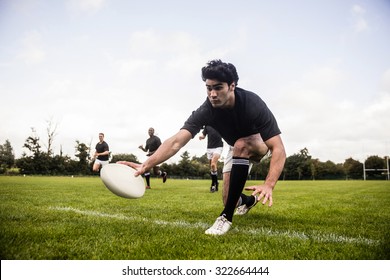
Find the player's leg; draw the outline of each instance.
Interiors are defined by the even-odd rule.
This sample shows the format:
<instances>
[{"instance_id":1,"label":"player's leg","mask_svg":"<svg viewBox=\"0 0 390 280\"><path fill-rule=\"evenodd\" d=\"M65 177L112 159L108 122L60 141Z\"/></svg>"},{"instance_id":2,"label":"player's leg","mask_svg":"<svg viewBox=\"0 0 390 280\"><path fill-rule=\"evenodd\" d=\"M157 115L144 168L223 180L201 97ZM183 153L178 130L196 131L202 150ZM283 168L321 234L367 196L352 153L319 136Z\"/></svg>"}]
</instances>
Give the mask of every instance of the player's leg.
<instances>
[{"instance_id":1,"label":"player's leg","mask_svg":"<svg viewBox=\"0 0 390 280\"><path fill-rule=\"evenodd\" d=\"M212 227L206 230L206 234L218 235L225 234L230 228L232 221L234 211L240 199L243 200L242 192L247 179L250 165L248 160L251 158L258 160L268 152L268 149L262 140L259 134L258 135L254 135L237 140L233 149L231 170L230 171L230 179L225 207ZM253 207L257 200L251 196L249 202ZM249 203L243 201L240 203Z\"/></svg>"},{"instance_id":2,"label":"player's leg","mask_svg":"<svg viewBox=\"0 0 390 280\"><path fill-rule=\"evenodd\" d=\"M226 204L227 198L229 191L230 177L230 173L232 166L233 148L234 147L230 146L229 147L228 153L227 153L225 158L222 173L223 171L223 182L222 197L224 207Z\"/></svg>"},{"instance_id":3,"label":"player's leg","mask_svg":"<svg viewBox=\"0 0 390 280\"><path fill-rule=\"evenodd\" d=\"M241 193L244 187L248 172L249 168L249 158L233 156L232 161L232 167L230 173L230 180L229 189L228 193L225 207L213 225L213 226L206 230L205 234L216 235L222 235L226 233L230 228L232 223L233 218L233 214L235 209Z\"/></svg>"},{"instance_id":4,"label":"player's leg","mask_svg":"<svg viewBox=\"0 0 390 280\"><path fill-rule=\"evenodd\" d=\"M153 166L153 171L154 175L159 176L161 176L162 180L163 178L163 182L164 184L167 180L168 173L164 171L161 170L159 166L155 166L154 168Z\"/></svg>"},{"instance_id":5,"label":"player's leg","mask_svg":"<svg viewBox=\"0 0 390 280\"><path fill-rule=\"evenodd\" d=\"M99 172L101 165L101 161L97 159L95 159L92 170L95 172Z\"/></svg>"},{"instance_id":6,"label":"player's leg","mask_svg":"<svg viewBox=\"0 0 390 280\"><path fill-rule=\"evenodd\" d=\"M219 182L218 181L218 161L220 157L221 152L219 150L215 149L215 150L210 161L211 173L212 180L212 184L214 187L215 191L218 191Z\"/></svg>"},{"instance_id":7,"label":"player's leg","mask_svg":"<svg viewBox=\"0 0 390 280\"><path fill-rule=\"evenodd\" d=\"M245 215L252 207L256 205L257 201L256 197L250 195L249 197L242 193L247 178L247 174L243 175L244 169L240 166L249 159L259 161L266 155L269 150L259 134L255 134L250 136L239 139L235 144L233 151L233 162L230 179L229 189L229 193L226 201L225 210L228 214L230 219L230 215L233 206L239 204L236 213L238 215Z\"/></svg>"},{"instance_id":8,"label":"player's leg","mask_svg":"<svg viewBox=\"0 0 390 280\"><path fill-rule=\"evenodd\" d=\"M225 207L226 203L229 190L230 178L230 169L229 171L225 171L223 174L223 183L222 196L223 204Z\"/></svg>"},{"instance_id":9,"label":"player's leg","mask_svg":"<svg viewBox=\"0 0 390 280\"><path fill-rule=\"evenodd\" d=\"M151 176L150 171L148 171L144 173L144 175L146 182L146 189L151 189L150 178Z\"/></svg>"},{"instance_id":10,"label":"player's leg","mask_svg":"<svg viewBox=\"0 0 390 280\"><path fill-rule=\"evenodd\" d=\"M162 177L163 181L163 183L165 183L167 179L167 172L163 172L160 168L159 166L154 166L153 169L153 173L157 176Z\"/></svg>"},{"instance_id":11,"label":"player's leg","mask_svg":"<svg viewBox=\"0 0 390 280\"><path fill-rule=\"evenodd\" d=\"M225 216L227 220L231 222L233 218L233 214L236 207L238 203L246 203L243 201L239 202L240 198L242 201L242 193L245 183L247 179L249 168L249 157L241 157L233 155L232 162L232 167L230 173L230 179L226 201L224 210L222 211L221 216Z\"/></svg>"},{"instance_id":12,"label":"player's leg","mask_svg":"<svg viewBox=\"0 0 390 280\"><path fill-rule=\"evenodd\" d=\"M207 154L207 158L209 161L210 173L211 183L210 188L210 192L212 193L216 191L215 186L215 180L213 174L212 160L213 154L213 149L208 148L207 151L206 156Z\"/></svg>"},{"instance_id":13,"label":"player's leg","mask_svg":"<svg viewBox=\"0 0 390 280\"><path fill-rule=\"evenodd\" d=\"M232 168L233 156L233 147L230 146L227 154L225 158L223 169L223 184L222 195L223 205L225 206L226 204L229 191L230 179L230 173ZM236 206L238 207L246 203L250 203L252 201L248 201L249 196L246 195L242 193L238 202ZM248 172L248 175L252 166L252 163L250 163L250 164Z\"/></svg>"}]
</instances>

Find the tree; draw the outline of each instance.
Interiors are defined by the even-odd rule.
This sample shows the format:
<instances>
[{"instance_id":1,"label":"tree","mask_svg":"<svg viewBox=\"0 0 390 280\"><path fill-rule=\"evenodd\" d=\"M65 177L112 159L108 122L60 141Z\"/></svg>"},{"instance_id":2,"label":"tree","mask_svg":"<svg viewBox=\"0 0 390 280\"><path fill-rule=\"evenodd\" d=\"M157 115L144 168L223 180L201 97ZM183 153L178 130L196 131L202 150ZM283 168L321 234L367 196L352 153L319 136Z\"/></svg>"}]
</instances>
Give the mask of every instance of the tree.
<instances>
[{"instance_id":1,"label":"tree","mask_svg":"<svg viewBox=\"0 0 390 280\"><path fill-rule=\"evenodd\" d=\"M363 164L356 160L350 157L351 158L346 159L343 165L343 166L347 179L362 179L363 175Z\"/></svg>"},{"instance_id":2,"label":"tree","mask_svg":"<svg viewBox=\"0 0 390 280\"><path fill-rule=\"evenodd\" d=\"M90 148L85 144L80 142L79 140L76 140L76 144L75 149L76 153L75 155L79 160L77 165L78 169L78 173L83 174L89 174L91 169L89 165L90 156L89 153Z\"/></svg>"},{"instance_id":3,"label":"tree","mask_svg":"<svg viewBox=\"0 0 390 280\"><path fill-rule=\"evenodd\" d=\"M115 154L117 155L113 155L111 161L113 163L120 161L127 161L131 162L140 163L135 155L131 154Z\"/></svg>"},{"instance_id":4,"label":"tree","mask_svg":"<svg viewBox=\"0 0 390 280\"><path fill-rule=\"evenodd\" d=\"M54 126L52 119L50 119L47 123L48 125L46 130L47 132L48 141L47 148L47 153L50 157L53 153L53 150L52 152L53 146L54 139L57 134L56 132L57 128L58 125L56 123Z\"/></svg>"},{"instance_id":5,"label":"tree","mask_svg":"<svg viewBox=\"0 0 390 280\"><path fill-rule=\"evenodd\" d=\"M207 153L204 154L200 157L194 156L192 157L192 161L195 161L201 164L204 164L208 165L209 163L209 159L207 157Z\"/></svg>"},{"instance_id":6,"label":"tree","mask_svg":"<svg viewBox=\"0 0 390 280\"><path fill-rule=\"evenodd\" d=\"M178 164L178 175L182 177L192 177L196 176L195 168L194 167L191 163L190 158L188 151L186 151L181 155L181 159Z\"/></svg>"},{"instance_id":7,"label":"tree","mask_svg":"<svg viewBox=\"0 0 390 280\"><path fill-rule=\"evenodd\" d=\"M9 140L7 139L3 145L0 145L0 164L1 166L5 166L6 168L10 168L14 165L15 161L15 157L14 154L13 149Z\"/></svg>"},{"instance_id":8,"label":"tree","mask_svg":"<svg viewBox=\"0 0 390 280\"><path fill-rule=\"evenodd\" d=\"M319 160L317 159L312 159L310 163L311 179L314 180L317 178L318 170L317 172L318 168Z\"/></svg>"},{"instance_id":9,"label":"tree","mask_svg":"<svg viewBox=\"0 0 390 280\"><path fill-rule=\"evenodd\" d=\"M23 153L23 157L17 161L17 165L23 173L36 174L49 174L51 167L51 162L50 157L46 153L41 150L40 140L36 133L34 128L30 128L32 129L32 135L27 138L23 146L23 147L29 149L30 155Z\"/></svg>"},{"instance_id":10,"label":"tree","mask_svg":"<svg viewBox=\"0 0 390 280\"><path fill-rule=\"evenodd\" d=\"M270 164L271 157L267 157L267 158L262 159L260 163L257 163L252 166L250 174L251 175L251 179L256 180L265 180L266 177L268 173Z\"/></svg>"},{"instance_id":11,"label":"tree","mask_svg":"<svg viewBox=\"0 0 390 280\"><path fill-rule=\"evenodd\" d=\"M383 170L384 168L385 170L386 163L384 159L376 155L375 155L367 158L365 162L365 168L368 169L372 169L372 171L371 171L366 174L367 178L376 179L383 179L383 174L382 176Z\"/></svg>"},{"instance_id":12,"label":"tree","mask_svg":"<svg viewBox=\"0 0 390 280\"><path fill-rule=\"evenodd\" d=\"M23 147L28 149L33 156L36 157L41 153L41 149L40 140L38 136L37 137L36 132L34 128L30 128L32 129L32 135L27 138L23 146Z\"/></svg>"},{"instance_id":13,"label":"tree","mask_svg":"<svg viewBox=\"0 0 390 280\"><path fill-rule=\"evenodd\" d=\"M293 154L292 156L287 157L284 169L284 178L287 179L294 180L311 179L312 177L313 171L313 167L311 163L311 156L310 156L307 148L306 148L299 150L301 151L297 154Z\"/></svg>"},{"instance_id":14,"label":"tree","mask_svg":"<svg viewBox=\"0 0 390 280\"><path fill-rule=\"evenodd\" d=\"M206 153L200 157L194 156L192 158L190 162L193 168L194 172L192 176L199 178L209 178L210 176L210 162L208 158L207 157L207 153ZM222 174L222 169L218 163L217 164L217 170L218 174Z\"/></svg>"},{"instance_id":15,"label":"tree","mask_svg":"<svg viewBox=\"0 0 390 280\"><path fill-rule=\"evenodd\" d=\"M341 164L336 164L329 160L325 162L323 162L317 161L316 171L317 173L317 178L320 179L342 179L344 176L344 170Z\"/></svg>"},{"instance_id":16,"label":"tree","mask_svg":"<svg viewBox=\"0 0 390 280\"><path fill-rule=\"evenodd\" d=\"M56 155L52 157L51 158L51 167L50 171L51 175L64 175L73 174L73 173L70 167L71 167L71 158L68 156Z\"/></svg>"}]
</instances>

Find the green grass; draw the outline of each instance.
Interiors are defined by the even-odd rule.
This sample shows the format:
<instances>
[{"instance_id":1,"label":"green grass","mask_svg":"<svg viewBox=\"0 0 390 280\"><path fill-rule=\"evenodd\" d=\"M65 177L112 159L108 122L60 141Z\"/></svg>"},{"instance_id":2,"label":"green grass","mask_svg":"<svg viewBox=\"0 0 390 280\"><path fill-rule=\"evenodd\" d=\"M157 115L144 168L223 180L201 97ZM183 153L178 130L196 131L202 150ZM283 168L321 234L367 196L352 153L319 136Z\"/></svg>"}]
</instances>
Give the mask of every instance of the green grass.
<instances>
[{"instance_id":1,"label":"green grass","mask_svg":"<svg viewBox=\"0 0 390 280\"><path fill-rule=\"evenodd\" d=\"M163 260L262 259L281 260L304 259L312 260L369 259L390 259L390 181L280 181L274 192L274 206L270 208L259 204L246 216L235 217L232 230L224 236L216 237L204 235L204 230L211 225L222 210L221 193L209 193L209 180L168 180L165 185L159 180L152 180L153 190L147 190L143 198L131 200L118 197L109 192L98 177L71 178L67 177L0 177L0 259L26 259L129 260L134 259ZM247 181L248 186L256 182Z\"/></svg>"}]
</instances>

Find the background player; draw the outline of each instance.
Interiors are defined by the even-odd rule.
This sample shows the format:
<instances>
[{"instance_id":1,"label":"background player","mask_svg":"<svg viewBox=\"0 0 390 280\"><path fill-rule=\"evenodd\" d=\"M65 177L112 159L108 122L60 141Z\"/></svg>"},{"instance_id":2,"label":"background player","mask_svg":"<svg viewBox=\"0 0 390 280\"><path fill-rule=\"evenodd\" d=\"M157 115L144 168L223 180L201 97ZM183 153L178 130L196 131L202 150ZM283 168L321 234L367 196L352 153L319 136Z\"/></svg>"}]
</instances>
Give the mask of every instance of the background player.
<instances>
[{"instance_id":1,"label":"background player","mask_svg":"<svg viewBox=\"0 0 390 280\"><path fill-rule=\"evenodd\" d=\"M149 128L148 132L149 136L150 137L146 140L146 144L144 148L142 144L138 147L145 152L147 152L147 156L149 157L154 154L155 151L160 147L161 143L161 141L159 137L153 134L155 132L154 128ZM167 174L166 172L162 172L158 166L154 166L153 169L153 173L157 176L161 176L163 180L163 183L165 183L167 179ZM146 188L149 189L151 188L150 179L150 170L149 170L144 173L144 174L146 181Z\"/></svg>"},{"instance_id":2,"label":"background player","mask_svg":"<svg viewBox=\"0 0 390 280\"><path fill-rule=\"evenodd\" d=\"M223 142L221 137L219 133L213 127L209 126L205 126L199 137L200 140L204 140L207 135L207 157L209 161L210 166L211 182L210 192L214 192L218 191L219 182L218 181L218 172L217 167L218 161L222 153L223 149Z\"/></svg>"},{"instance_id":3,"label":"background player","mask_svg":"<svg viewBox=\"0 0 390 280\"><path fill-rule=\"evenodd\" d=\"M95 152L93 158L94 162L93 167L93 171L95 172L99 172L101 167L109 163L109 154L110 154L108 145L104 140L104 133L99 133L99 141L96 145L95 148Z\"/></svg>"}]
</instances>

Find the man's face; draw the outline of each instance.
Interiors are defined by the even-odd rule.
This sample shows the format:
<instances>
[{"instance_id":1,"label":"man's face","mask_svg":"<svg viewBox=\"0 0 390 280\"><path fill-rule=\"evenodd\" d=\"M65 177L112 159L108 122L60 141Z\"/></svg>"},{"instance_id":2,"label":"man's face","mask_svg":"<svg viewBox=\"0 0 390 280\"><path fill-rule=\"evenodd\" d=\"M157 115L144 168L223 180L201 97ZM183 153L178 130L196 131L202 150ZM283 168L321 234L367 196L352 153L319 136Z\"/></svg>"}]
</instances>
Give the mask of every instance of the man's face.
<instances>
[{"instance_id":1,"label":"man's face","mask_svg":"<svg viewBox=\"0 0 390 280\"><path fill-rule=\"evenodd\" d=\"M233 82L230 86L226 83L215 80L211 80L207 79L206 82L206 86L208 98L214 108L230 108L234 106L234 90L235 86Z\"/></svg>"},{"instance_id":2,"label":"man's face","mask_svg":"<svg viewBox=\"0 0 390 280\"><path fill-rule=\"evenodd\" d=\"M105 137L101 134L99 134L99 141L102 142L104 138Z\"/></svg>"},{"instance_id":3,"label":"man's face","mask_svg":"<svg viewBox=\"0 0 390 280\"><path fill-rule=\"evenodd\" d=\"M154 134L154 129L153 128L149 128L148 132L149 136L153 136Z\"/></svg>"}]
</instances>

